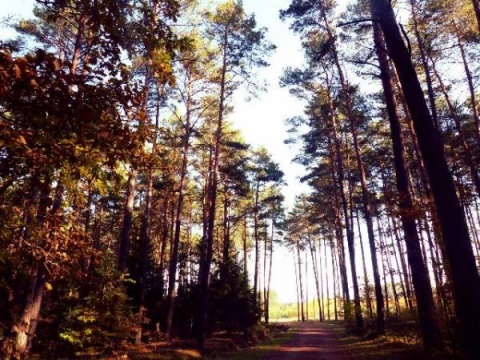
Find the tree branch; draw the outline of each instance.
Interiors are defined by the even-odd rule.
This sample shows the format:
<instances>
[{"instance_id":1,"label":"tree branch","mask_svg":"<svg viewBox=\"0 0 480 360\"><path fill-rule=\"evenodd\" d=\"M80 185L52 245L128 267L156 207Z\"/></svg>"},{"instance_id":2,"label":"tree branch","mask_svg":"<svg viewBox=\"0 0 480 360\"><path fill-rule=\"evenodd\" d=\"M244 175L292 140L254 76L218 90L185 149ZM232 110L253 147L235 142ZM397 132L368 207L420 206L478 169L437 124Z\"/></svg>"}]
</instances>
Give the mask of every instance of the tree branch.
<instances>
[{"instance_id":1,"label":"tree branch","mask_svg":"<svg viewBox=\"0 0 480 360\"><path fill-rule=\"evenodd\" d=\"M378 22L379 20L371 18L366 18L368 19L358 19L350 21L337 24L337 27L349 26L349 25L361 23L368 22Z\"/></svg>"},{"instance_id":2,"label":"tree branch","mask_svg":"<svg viewBox=\"0 0 480 360\"><path fill-rule=\"evenodd\" d=\"M408 51L411 58L412 53L412 50L411 43L405 30L402 24L399 24L400 26L401 31L407 42L408 47Z\"/></svg>"}]
</instances>

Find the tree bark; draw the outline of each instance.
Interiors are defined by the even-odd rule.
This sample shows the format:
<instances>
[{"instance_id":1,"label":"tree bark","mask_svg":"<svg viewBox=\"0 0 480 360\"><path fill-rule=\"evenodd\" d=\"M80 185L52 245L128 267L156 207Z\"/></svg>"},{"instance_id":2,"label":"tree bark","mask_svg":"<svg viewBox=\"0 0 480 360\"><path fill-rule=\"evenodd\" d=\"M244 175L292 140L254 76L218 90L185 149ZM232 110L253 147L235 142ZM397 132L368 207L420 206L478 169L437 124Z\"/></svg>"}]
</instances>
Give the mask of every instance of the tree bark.
<instances>
[{"instance_id":1,"label":"tree bark","mask_svg":"<svg viewBox=\"0 0 480 360\"><path fill-rule=\"evenodd\" d=\"M331 50L338 74L347 111L348 119L353 138L356 157L361 180L363 202L367 225L371 223L370 212L370 206L368 198L368 193L366 189L366 180L365 171L359 148L355 125L355 118L353 114L353 105L349 90L349 85L344 73L336 46L336 38L333 33L331 26L327 18L325 5L322 1L321 6L321 12L327 34L331 44ZM341 191L347 236L347 242L349 251L352 275L352 280L354 291L354 298L356 326L358 332L363 331L364 324L362 315L358 284L358 280L356 276L356 267L355 250L353 232L353 228L348 219L348 213L346 199L343 199L344 195L342 174L339 174L341 186ZM373 232L369 232L369 237L373 235L374 238ZM375 256L373 252L371 256Z\"/></svg>"},{"instance_id":2,"label":"tree bark","mask_svg":"<svg viewBox=\"0 0 480 360\"><path fill-rule=\"evenodd\" d=\"M435 66L433 59L429 58L432 64L432 68L436 77L438 81L446 102L451 114L459 139L464 151L463 157L469 169L472 180L476 190L478 196L480 196L480 178L478 174L477 167L473 160L474 158L470 147L465 136L461 125L461 121L458 114L456 107L451 100L446 87Z\"/></svg>"},{"instance_id":3,"label":"tree bark","mask_svg":"<svg viewBox=\"0 0 480 360\"><path fill-rule=\"evenodd\" d=\"M125 272L126 270L129 251L130 245L130 237L133 224L133 216L134 200L136 188L138 171L132 167L130 171L127 183L127 187L126 198L123 217L123 223L120 234L118 256L117 265L117 269L121 272Z\"/></svg>"},{"instance_id":4,"label":"tree bark","mask_svg":"<svg viewBox=\"0 0 480 360\"><path fill-rule=\"evenodd\" d=\"M214 228L215 224L216 204L218 180L220 153L222 134L223 121L225 109L226 87L227 60L228 38L228 31L225 31L224 37L220 83L220 87L218 115L214 141L214 146L209 185L207 191L207 230L206 237L203 239L205 252L200 265L199 277L200 297L200 302L198 310L198 345L200 349L204 348L205 343L207 319L208 296L210 277L210 271L213 254Z\"/></svg>"},{"instance_id":5,"label":"tree bark","mask_svg":"<svg viewBox=\"0 0 480 360\"><path fill-rule=\"evenodd\" d=\"M399 192L399 204L400 216L407 248L407 254L412 272L412 279L418 304L418 313L422 337L426 349L435 349L442 346L442 339L431 286L427 268L421 254L420 245L415 219L414 204L410 192L404 146L401 131L401 126L394 94L391 74L380 24L375 22L373 25L375 46L381 71L381 78L390 126L392 140L397 188Z\"/></svg>"},{"instance_id":6,"label":"tree bark","mask_svg":"<svg viewBox=\"0 0 480 360\"><path fill-rule=\"evenodd\" d=\"M476 98L473 76L468 63L467 56L461 37L457 22L454 17L452 20L456 37L457 39L457 44L459 48L466 76L470 94L470 101L472 113L476 130L477 143L480 143L480 121L477 106L478 104Z\"/></svg>"},{"instance_id":7,"label":"tree bark","mask_svg":"<svg viewBox=\"0 0 480 360\"><path fill-rule=\"evenodd\" d=\"M322 312L321 300L320 289L321 285L319 277L319 271L316 257L314 253L314 248L310 238L309 234L308 237L309 248L311 256L314 275L316 292L317 294L317 298L319 310L319 319L322 323L323 319Z\"/></svg>"},{"instance_id":8,"label":"tree bark","mask_svg":"<svg viewBox=\"0 0 480 360\"><path fill-rule=\"evenodd\" d=\"M410 0L411 14L412 12L413 28L419 50L423 69L425 74L429 101L430 105L430 109L433 121L437 131L440 131L440 125L438 120L437 107L435 101L435 94L433 88L432 80L430 70L428 65L427 54L424 43L423 39L420 34L418 26L417 4L417 0Z\"/></svg>"},{"instance_id":9,"label":"tree bark","mask_svg":"<svg viewBox=\"0 0 480 360\"><path fill-rule=\"evenodd\" d=\"M299 287L300 304L300 308L301 322L305 322L304 300L304 291L302 275L301 263L302 265L299 240L297 239L296 243L296 247L297 259Z\"/></svg>"},{"instance_id":10,"label":"tree bark","mask_svg":"<svg viewBox=\"0 0 480 360\"><path fill-rule=\"evenodd\" d=\"M339 180L343 177L337 174L343 174L343 159L340 151L340 141L338 137L336 126L336 121L333 115L333 104L329 94L329 103L330 111L332 112L331 119L334 141L334 147L330 139L328 139L331 159L331 174L333 183L336 184L334 195L335 203L335 234L338 250L338 255L339 269L344 301L344 310L346 319L350 317L350 299L347 273L345 257L345 253L342 230L342 221L340 200L338 196L338 189L342 192L343 183Z\"/></svg>"},{"instance_id":11,"label":"tree bark","mask_svg":"<svg viewBox=\"0 0 480 360\"><path fill-rule=\"evenodd\" d=\"M182 215L184 199L184 192L187 176L188 158L191 130L191 109L192 105L191 96L191 83L189 83L186 105L186 119L184 127L185 131L183 140L182 159L178 192L178 196L176 204L175 215L175 223L173 245L172 252L169 264L169 277L167 297L168 297L167 310L166 335L168 341L171 341L173 336L173 316L175 304L175 289L178 257L182 219Z\"/></svg>"},{"instance_id":12,"label":"tree bark","mask_svg":"<svg viewBox=\"0 0 480 360\"><path fill-rule=\"evenodd\" d=\"M260 241L258 232L259 224L259 181L257 180L255 191L254 206L254 236L255 246L254 269L254 277L253 296L254 294L253 305L255 312L258 306L258 298L257 294L259 293L259 269L260 263L259 265L260 257Z\"/></svg>"},{"instance_id":13,"label":"tree bark","mask_svg":"<svg viewBox=\"0 0 480 360\"><path fill-rule=\"evenodd\" d=\"M40 262L33 265L33 271L32 278L29 285L27 297L27 301L19 321L15 324L13 329L16 334L16 339L15 348L16 354L22 358L28 354L31 348L33 339L35 335L37 325L43 298L45 285L46 285L46 276L43 262Z\"/></svg>"},{"instance_id":14,"label":"tree bark","mask_svg":"<svg viewBox=\"0 0 480 360\"><path fill-rule=\"evenodd\" d=\"M368 276L366 263L365 254L363 243L363 239L361 231L360 220L358 210L356 213L357 222L357 226L359 237L360 248L361 252L363 269L364 276L365 296L367 305L367 309L371 318L373 318L373 311L371 294L370 289L370 285Z\"/></svg>"},{"instance_id":15,"label":"tree bark","mask_svg":"<svg viewBox=\"0 0 480 360\"><path fill-rule=\"evenodd\" d=\"M404 43L390 2L386 0L370 0L373 13L381 25L389 53L395 64L409 109L412 116L429 179L439 218L446 249L447 260L451 268L456 311L462 332L462 338L468 355L473 359L480 353L480 309L478 305L480 301L480 277L476 266L464 213L456 193L452 176L448 167L442 143L438 133L435 128L423 95L419 81L408 50Z\"/></svg>"}]
</instances>

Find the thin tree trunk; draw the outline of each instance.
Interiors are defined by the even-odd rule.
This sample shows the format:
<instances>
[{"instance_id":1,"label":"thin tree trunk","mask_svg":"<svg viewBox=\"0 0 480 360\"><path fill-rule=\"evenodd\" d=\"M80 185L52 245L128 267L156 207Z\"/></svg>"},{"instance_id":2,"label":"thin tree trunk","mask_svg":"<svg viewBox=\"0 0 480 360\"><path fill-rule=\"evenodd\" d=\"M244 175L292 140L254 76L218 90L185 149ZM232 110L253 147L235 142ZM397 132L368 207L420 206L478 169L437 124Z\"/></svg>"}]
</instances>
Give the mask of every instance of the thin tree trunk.
<instances>
[{"instance_id":1,"label":"thin tree trunk","mask_svg":"<svg viewBox=\"0 0 480 360\"><path fill-rule=\"evenodd\" d=\"M335 252L335 243L332 237L331 244L331 251L332 265L333 281L333 285L334 305L334 317L335 321L338 321L337 297L337 290L338 288L337 283L338 285L337 277L338 279L337 272L337 268Z\"/></svg>"},{"instance_id":2,"label":"thin tree trunk","mask_svg":"<svg viewBox=\"0 0 480 360\"><path fill-rule=\"evenodd\" d=\"M176 294L175 289L178 257L182 219L182 215L184 199L184 192L186 183L188 162L188 156L190 141L191 127L190 123L191 105L191 95L189 90L187 97L186 119L184 127L185 127L185 132L183 142L182 157L182 161L178 192L178 197L176 202L175 217L175 223L173 244L169 266L169 278L167 294L167 311L166 334L167 340L171 342L173 335L173 317L175 305L175 298Z\"/></svg>"},{"instance_id":3,"label":"thin tree trunk","mask_svg":"<svg viewBox=\"0 0 480 360\"><path fill-rule=\"evenodd\" d=\"M160 263L159 268L160 272L159 277L160 280L159 289L163 297L164 285L164 281L165 273L164 275L165 263L165 257L167 246L169 235L169 229L168 214L170 210L170 199L164 200L164 205L162 210L163 214L162 219L162 233L161 237L160 258Z\"/></svg>"},{"instance_id":4,"label":"thin tree trunk","mask_svg":"<svg viewBox=\"0 0 480 360\"><path fill-rule=\"evenodd\" d=\"M308 235L308 238L309 248L311 256L314 275L316 290L318 303L319 311L319 319L322 323L323 319L321 309L322 309L321 302L320 288L321 286L318 271L318 265L316 257L314 253L314 248L311 242L310 235Z\"/></svg>"},{"instance_id":5,"label":"thin tree trunk","mask_svg":"<svg viewBox=\"0 0 480 360\"><path fill-rule=\"evenodd\" d=\"M432 80L427 58L424 41L419 31L418 27L417 4L417 0L410 0L411 12L412 13L413 27L419 50L423 69L425 74L429 101L431 114L436 130L440 132L440 126L438 118L436 102L435 101L435 94L433 88Z\"/></svg>"},{"instance_id":6,"label":"thin tree trunk","mask_svg":"<svg viewBox=\"0 0 480 360\"><path fill-rule=\"evenodd\" d=\"M300 246L298 241L297 239L296 246L297 259L298 273L298 277L299 283L298 281L299 286L300 302L300 308L301 322L305 322L304 300L304 291L301 264L302 264L301 257Z\"/></svg>"},{"instance_id":7,"label":"thin tree trunk","mask_svg":"<svg viewBox=\"0 0 480 360\"><path fill-rule=\"evenodd\" d=\"M292 254L293 254L294 266L295 275L296 285L297 305L297 320L300 321L301 321L300 310L300 291L299 278L297 262L297 258L296 251L293 251Z\"/></svg>"},{"instance_id":8,"label":"thin tree trunk","mask_svg":"<svg viewBox=\"0 0 480 360\"><path fill-rule=\"evenodd\" d=\"M477 143L480 142L480 121L477 107L477 103L475 90L473 77L468 63L467 57L464 46L461 39L460 32L457 22L454 17L452 20L458 45L460 52L470 93L470 101L473 118L476 129Z\"/></svg>"},{"instance_id":9,"label":"thin tree trunk","mask_svg":"<svg viewBox=\"0 0 480 360\"><path fill-rule=\"evenodd\" d=\"M215 224L216 204L218 180L221 140L222 139L223 121L225 109L226 87L228 34L226 31L224 38L220 86L219 106L216 130L215 133L213 157L211 165L211 174L207 194L207 216L208 220L206 237L204 239L204 252L200 266L199 277L200 303L198 309L197 321L198 325L198 345L201 350L205 345L205 341L207 325L207 312L209 297L210 269L213 256L214 228Z\"/></svg>"},{"instance_id":10,"label":"thin tree trunk","mask_svg":"<svg viewBox=\"0 0 480 360\"><path fill-rule=\"evenodd\" d=\"M124 210L123 219L123 223L120 234L118 256L117 264L117 268L121 273L126 271L128 257L130 246L130 239L133 223L133 217L134 201L137 182L137 178L138 172L133 166L130 170L127 183L126 200Z\"/></svg>"},{"instance_id":11,"label":"thin tree trunk","mask_svg":"<svg viewBox=\"0 0 480 360\"><path fill-rule=\"evenodd\" d=\"M268 235L266 235L264 239L264 244L263 265L263 301L264 315L265 323L268 324L268 310L267 289L266 291L267 283L267 259L268 239Z\"/></svg>"},{"instance_id":12,"label":"thin tree trunk","mask_svg":"<svg viewBox=\"0 0 480 360\"><path fill-rule=\"evenodd\" d=\"M363 243L363 239L361 231L359 214L357 210L356 215L358 232L359 236L359 240L362 258L362 264L363 266L364 278L365 294L368 312L369 312L369 317L373 319L373 313L372 300L371 296L369 280L367 270L366 262L365 257L365 253Z\"/></svg>"},{"instance_id":13,"label":"thin tree trunk","mask_svg":"<svg viewBox=\"0 0 480 360\"><path fill-rule=\"evenodd\" d=\"M410 274L405 259L402 245L402 241L399 235L399 232L395 217L392 217L393 229L395 233L396 244L397 246L403 275L406 291L405 295L406 297L407 306L410 311L414 311L414 308L412 298L410 278Z\"/></svg>"},{"instance_id":14,"label":"thin tree trunk","mask_svg":"<svg viewBox=\"0 0 480 360\"><path fill-rule=\"evenodd\" d=\"M388 235L386 231L383 226L382 222L379 219L379 224L380 230L382 234L383 239L382 240L385 251L385 256L387 264L388 270L388 276L389 274L392 290L393 298L395 306L395 312L398 317L400 310L400 306L398 294L396 287L396 284L394 276L394 269L391 261L392 255L390 250L390 246L391 246L388 242Z\"/></svg>"},{"instance_id":15,"label":"thin tree trunk","mask_svg":"<svg viewBox=\"0 0 480 360\"><path fill-rule=\"evenodd\" d=\"M308 254L305 250L305 259L304 263L305 267L305 304L306 308L305 315L306 313L305 320L306 321L310 320L309 319L309 306L308 287Z\"/></svg>"},{"instance_id":16,"label":"thin tree trunk","mask_svg":"<svg viewBox=\"0 0 480 360\"><path fill-rule=\"evenodd\" d=\"M405 275L403 271L400 258L401 258L401 254L400 254L397 246L399 241L397 232L394 229L393 221L391 224L390 219L391 218L387 213L387 219L388 223L387 225L390 230L392 243L391 244L393 254L395 261L396 267L398 270L398 276L405 304L405 307L409 310L411 310L409 305L407 293L408 290L405 281Z\"/></svg>"},{"instance_id":17,"label":"thin tree trunk","mask_svg":"<svg viewBox=\"0 0 480 360\"><path fill-rule=\"evenodd\" d=\"M325 270L325 279L326 289L327 313L326 317L329 321L331 320L330 311L330 284L329 280L330 276L329 276L327 260L328 260L327 253L327 239L325 236L324 241L324 248ZM332 257L332 277L336 276L335 275L333 267L333 255ZM322 310L324 310L325 304L325 299L323 302L323 306ZM325 320L325 312L323 316ZM335 295L335 290L334 292L334 297Z\"/></svg>"},{"instance_id":18,"label":"thin tree trunk","mask_svg":"<svg viewBox=\"0 0 480 360\"><path fill-rule=\"evenodd\" d=\"M461 126L461 121L458 115L457 109L451 100L447 90L435 66L433 59L429 59L432 63L432 68L437 79L451 114L452 118L454 122L457 133L465 153L464 158L465 161L468 166L470 173L472 179L478 196L480 196L480 178L477 171L477 167L473 160L473 155L469 145L465 137L463 130Z\"/></svg>"},{"instance_id":19,"label":"thin tree trunk","mask_svg":"<svg viewBox=\"0 0 480 360\"><path fill-rule=\"evenodd\" d=\"M325 318L325 314L324 307L325 309L324 285L325 283L324 278L326 279L328 275L326 263L326 258L322 260L321 244L321 240L319 237L317 241L318 245L318 263L317 268L319 276L320 284L320 298L318 299L319 309L319 320L324 322ZM317 259L316 255L314 259ZM325 268L324 266L325 263Z\"/></svg>"},{"instance_id":20,"label":"thin tree trunk","mask_svg":"<svg viewBox=\"0 0 480 360\"><path fill-rule=\"evenodd\" d=\"M255 191L254 208L254 235L255 247L254 270L254 277L253 296L254 294L253 305L254 309L257 309L259 304L257 299L259 291L259 277L260 245L260 241L258 232L259 224L259 181L257 180Z\"/></svg>"},{"instance_id":21,"label":"thin tree trunk","mask_svg":"<svg viewBox=\"0 0 480 360\"><path fill-rule=\"evenodd\" d=\"M345 179L343 160L341 149L340 137L337 128L337 123L333 101L331 97L331 86L327 78L328 89L327 94L330 113L330 118L332 127L334 142L334 150L331 150L332 166L332 175L334 182L338 184L337 187L340 193L340 199L338 199L337 191L335 191L336 217L336 222L335 226L336 230L336 235L338 244L340 272L345 301L344 305L345 319L349 320L351 316L350 301L347 272L345 262L345 252L343 242L341 215L340 205L342 207L345 221L345 226L347 233L347 242L351 243L353 240L349 220L347 199L346 199L344 183ZM333 164L336 164L337 168L335 169Z\"/></svg>"},{"instance_id":22,"label":"thin tree trunk","mask_svg":"<svg viewBox=\"0 0 480 360\"><path fill-rule=\"evenodd\" d=\"M343 184L344 180L344 176L340 171L340 165L339 167L339 183L341 184L340 191L342 201L347 237L347 242L349 253L350 264L352 275L352 280L354 292L354 304L355 310L356 328L358 332L363 331L363 319L362 315L359 291L358 280L356 272L356 262L354 238L352 225L350 219L345 191ZM361 158L356 131L354 124L353 111L350 97L348 94L348 87L346 82L343 77L343 72L337 58L337 65L342 87L347 103L347 109L349 112L349 120L353 137L355 150L361 179L363 201L367 224L369 220L367 218L370 214L370 208L366 187L365 171L363 166L363 162Z\"/></svg>"},{"instance_id":23,"label":"thin tree trunk","mask_svg":"<svg viewBox=\"0 0 480 360\"><path fill-rule=\"evenodd\" d=\"M247 245L247 237L248 233L247 228L247 218L245 215L243 223L243 270L246 277L248 278L247 259L248 248Z\"/></svg>"},{"instance_id":24,"label":"thin tree trunk","mask_svg":"<svg viewBox=\"0 0 480 360\"><path fill-rule=\"evenodd\" d=\"M267 284L267 291L265 303L265 309L266 315L267 313L266 320L266 321L268 325L269 317L269 313L270 309L269 305L271 284L272 273L273 263L273 250L274 228L274 219L272 219L272 224L270 244L270 251L269 266Z\"/></svg>"}]
</instances>

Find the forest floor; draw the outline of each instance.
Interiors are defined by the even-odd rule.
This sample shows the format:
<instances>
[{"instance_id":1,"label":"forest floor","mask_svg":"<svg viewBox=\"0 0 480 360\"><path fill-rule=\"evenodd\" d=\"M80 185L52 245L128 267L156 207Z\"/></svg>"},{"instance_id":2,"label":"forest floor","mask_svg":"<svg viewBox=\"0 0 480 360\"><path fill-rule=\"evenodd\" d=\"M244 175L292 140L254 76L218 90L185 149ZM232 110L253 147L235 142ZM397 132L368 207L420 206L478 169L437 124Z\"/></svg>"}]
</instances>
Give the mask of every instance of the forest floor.
<instances>
[{"instance_id":1,"label":"forest floor","mask_svg":"<svg viewBox=\"0 0 480 360\"><path fill-rule=\"evenodd\" d=\"M394 336L370 338L365 338L348 335L343 323L329 322L306 322L304 323L292 323L289 331L291 335L288 340L280 344L259 345L249 349L244 350L244 354L233 355L223 359L235 360L239 359L250 360L346 360L378 360L382 359L397 360L420 360L425 358L416 339L403 336Z\"/></svg>"},{"instance_id":2,"label":"forest floor","mask_svg":"<svg viewBox=\"0 0 480 360\"><path fill-rule=\"evenodd\" d=\"M402 328L391 331L385 336L378 337L370 336L359 337L348 334L343 323L330 321L320 323L314 322L278 324L270 327L270 331L257 330L254 343L245 343L241 337L236 338L231 336L223 335L217 336L208 340L206 350L203 355L194 349L193 343L179 342L173 345L158 344L144 349L133 348L122 356L117 356L106 359L159 360L192 360L196 359L217 360L361 360L455 360L455 357L441 354L431 355L422 351L419 339L409 330Z\"/></svg>"}]
</instances>

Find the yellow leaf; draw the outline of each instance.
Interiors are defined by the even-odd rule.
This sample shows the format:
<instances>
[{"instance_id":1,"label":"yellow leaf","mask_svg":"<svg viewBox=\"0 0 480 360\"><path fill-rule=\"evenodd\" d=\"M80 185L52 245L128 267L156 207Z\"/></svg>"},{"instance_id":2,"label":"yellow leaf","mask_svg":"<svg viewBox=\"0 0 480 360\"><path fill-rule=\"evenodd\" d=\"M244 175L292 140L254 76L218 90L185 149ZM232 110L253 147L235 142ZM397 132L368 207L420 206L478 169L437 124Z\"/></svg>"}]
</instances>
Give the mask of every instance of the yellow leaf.
<instances>
[{"instance_id":1,"label":"yellow leaf","mask_svg":"<svg viewBox=\"0 0 480 360\"><path fill-rule=\"evenodd\" d=\"M45 285L46 290L50 291L53 290L53 286L48 282L46 282Z\"/></svg>"}]
</instances>

